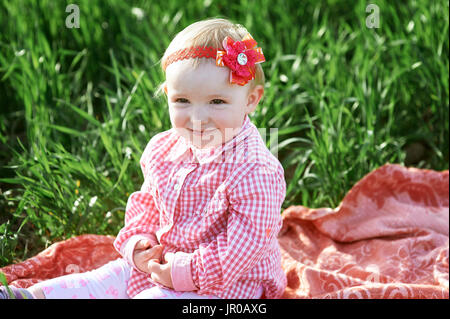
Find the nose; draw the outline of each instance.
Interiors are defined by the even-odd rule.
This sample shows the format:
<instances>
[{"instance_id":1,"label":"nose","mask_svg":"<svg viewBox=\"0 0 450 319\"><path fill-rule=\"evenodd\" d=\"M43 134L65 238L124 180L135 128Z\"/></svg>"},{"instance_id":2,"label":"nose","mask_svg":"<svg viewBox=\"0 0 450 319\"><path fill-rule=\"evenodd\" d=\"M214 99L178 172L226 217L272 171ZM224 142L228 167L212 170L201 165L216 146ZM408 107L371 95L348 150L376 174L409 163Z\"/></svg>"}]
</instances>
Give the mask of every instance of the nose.
<instances>
[{"instance_id":1,"label":"nose","mask_svg":"<svg viewBox=\"0 0 450 319\"><path fill-rule=\"evenodd\" d=\"M201 128L205 126L208 122L209 115L208 114L207 108L199 106L194 106L196 107L193 107L190 115L190 119L194 130L201 130Z\"/></svg>"}]
</instances>

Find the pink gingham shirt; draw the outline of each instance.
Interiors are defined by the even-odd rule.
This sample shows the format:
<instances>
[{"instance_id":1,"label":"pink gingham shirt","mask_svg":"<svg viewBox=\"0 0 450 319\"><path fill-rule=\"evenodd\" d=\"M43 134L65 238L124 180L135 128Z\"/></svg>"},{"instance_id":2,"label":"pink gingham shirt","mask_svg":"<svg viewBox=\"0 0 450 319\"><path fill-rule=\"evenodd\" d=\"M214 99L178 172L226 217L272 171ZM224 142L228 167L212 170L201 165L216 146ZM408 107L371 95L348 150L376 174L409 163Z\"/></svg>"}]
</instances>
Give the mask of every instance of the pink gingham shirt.
<instances>
[{"instance_id":1,"label":"pink gingham shirt","mask_svg":"<svg viewBox=\"0 0 450 319\"><path fill-rule=\"evenodd\" d=\"M198 149L176 133L173 129L157 134L152 138L145 149L140 162L144 178L142 189L130 195L126 208L125 225L117 235L114 246L133 267L127 291L131 298L141 291L160 284L153 282L149 275L138 270L133 263L133 250L139 239L149 239L152 244L162 243L165 252L174 252L171 276L175 291L194 291L200 295L214 295L221 298L256 298L262 286L265 298L279 298L286 287L286 278L281 266L281 258L277 236L282 225L281 206L285 196L286 186L282 166L266 147L257 129L246 115L241 130L233 139L217 147L206 149Z\"/></svg>"}]
</instances>

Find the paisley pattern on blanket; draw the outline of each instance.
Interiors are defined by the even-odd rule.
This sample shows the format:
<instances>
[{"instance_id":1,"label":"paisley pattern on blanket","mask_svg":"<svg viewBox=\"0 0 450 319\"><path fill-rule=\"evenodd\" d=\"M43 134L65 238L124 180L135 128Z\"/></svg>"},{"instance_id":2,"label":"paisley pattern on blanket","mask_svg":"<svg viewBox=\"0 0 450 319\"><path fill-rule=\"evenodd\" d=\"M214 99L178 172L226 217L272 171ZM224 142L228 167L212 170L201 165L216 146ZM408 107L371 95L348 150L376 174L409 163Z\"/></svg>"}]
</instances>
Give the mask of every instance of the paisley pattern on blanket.
<instances>
[{"instance_id":1,"label":"paisley pattern on blanket","mask_svg":"<svg viewBox=\"0 0 450 319\"><path fill-rule=\"evenodd\" d=\"M364 177L351 189L336 209L325 208L313 209L301 206L291 206L283 212L284 225L279 238L282 254L283 267L287 275L288 286L282 298L449 298L448 290L449 274L449 171L440 172L408 168L398 165L385 165Z\"/></svg>"},{"instance_id":2,"label":"paisley pattern on blanket","mask_svg":"<svg viewBox=\"0 0 450 319\"><path fill-rule=\"evenodd\" d=\"M44 280L73 273L83 272L95 269L105 264L110 261L120 257L112 245L114 238L113 236L89 235L82 235L63 241L55 243L37 255L17 264L10 265L0 269L6 276L8 283L14 286L22 288L26 288Z\"/></svg>"}]
</instances>

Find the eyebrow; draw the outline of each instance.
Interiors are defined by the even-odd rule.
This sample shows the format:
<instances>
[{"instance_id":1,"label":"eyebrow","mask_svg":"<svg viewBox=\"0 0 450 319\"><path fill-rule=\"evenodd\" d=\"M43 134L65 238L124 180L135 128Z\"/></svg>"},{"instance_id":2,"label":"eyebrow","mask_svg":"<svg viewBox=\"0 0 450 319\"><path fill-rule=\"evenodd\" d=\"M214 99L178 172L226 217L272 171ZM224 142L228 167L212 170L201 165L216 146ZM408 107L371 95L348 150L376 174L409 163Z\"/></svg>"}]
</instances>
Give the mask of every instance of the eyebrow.
<instances>
[{"instance_id":1,"label":"eyebrow","mask_svg":"<svg viewBox=\"0 0 450 319\"><path fill-rule=\"evenodd\" d=\"M231 96L230 96L223 94L211 94L205 97L208 99L212 99L217 98L221 97L220 98L231 99ZM175 98L180 97L185 97L190 95L188 93L178 92L180 93L176 93L171 97Z\"/></svg>"},{"instance_id":2,"label":"eyebrow","mask_svg":"<svg viewBox=\"0 0 450 319\"><path fill-rule=\"evenodd\" d=\"M207 98L215 98L219 97L228 99L232 98L230 96L223 94L211 94L213 95L208 95Z\"/></svg>"}]
</instances>

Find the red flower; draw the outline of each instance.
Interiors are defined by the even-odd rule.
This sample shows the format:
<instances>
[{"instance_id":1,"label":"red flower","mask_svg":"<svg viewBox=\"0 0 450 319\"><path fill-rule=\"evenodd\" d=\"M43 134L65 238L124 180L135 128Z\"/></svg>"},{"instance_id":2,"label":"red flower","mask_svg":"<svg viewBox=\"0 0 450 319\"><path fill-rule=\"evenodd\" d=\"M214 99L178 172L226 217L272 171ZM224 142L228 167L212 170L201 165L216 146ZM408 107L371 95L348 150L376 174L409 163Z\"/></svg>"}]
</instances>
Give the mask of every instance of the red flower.
<instances>
[{"instance_id":1,"label":"red flower","mask_svg":"<svg viewBox=\"0 0 450 319\"><path fill-rule=\"evenodd\" d=\"M247 34L242 41L235 41L227 36L222 43L226 51L217 50L216 65L221 66L226 66L231 69L230 76L230 82L241 85L245 85L249 81L254 79L256 69L255 64L264 62L265 60L262 49L256 47L257 43L251 36L250 34Z\"/></svg>"}]
</instances>

